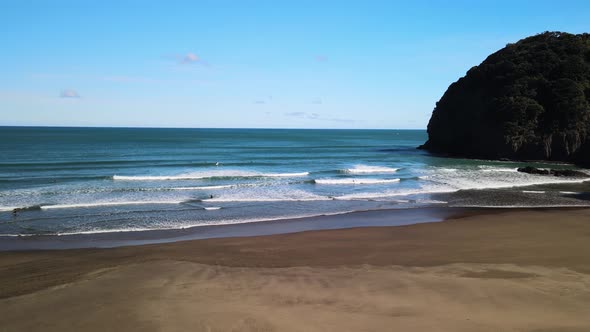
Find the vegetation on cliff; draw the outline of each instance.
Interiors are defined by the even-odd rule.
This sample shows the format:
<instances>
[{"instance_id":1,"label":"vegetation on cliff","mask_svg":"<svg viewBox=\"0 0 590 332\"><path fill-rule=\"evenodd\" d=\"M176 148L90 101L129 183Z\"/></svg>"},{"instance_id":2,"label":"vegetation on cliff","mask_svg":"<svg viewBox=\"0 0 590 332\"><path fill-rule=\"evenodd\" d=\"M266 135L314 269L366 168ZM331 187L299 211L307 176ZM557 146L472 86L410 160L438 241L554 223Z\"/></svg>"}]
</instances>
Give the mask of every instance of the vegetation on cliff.
<instances>
[{"instance_id":1,"label":"vegetation on cliff","mask_svg":"<svg viewBox=\"0 0 590 332\"><path fill-rule=\"evenodd\" d=\"M590 34L573 34L558 32L546 32L508 45L490 56L478 66L471 68L466 75L451 85L437 104L428 125L429 140L421 147L430 151L475 158L541 159L573 162L590 166Z\"/></svg>"}]
</instances>

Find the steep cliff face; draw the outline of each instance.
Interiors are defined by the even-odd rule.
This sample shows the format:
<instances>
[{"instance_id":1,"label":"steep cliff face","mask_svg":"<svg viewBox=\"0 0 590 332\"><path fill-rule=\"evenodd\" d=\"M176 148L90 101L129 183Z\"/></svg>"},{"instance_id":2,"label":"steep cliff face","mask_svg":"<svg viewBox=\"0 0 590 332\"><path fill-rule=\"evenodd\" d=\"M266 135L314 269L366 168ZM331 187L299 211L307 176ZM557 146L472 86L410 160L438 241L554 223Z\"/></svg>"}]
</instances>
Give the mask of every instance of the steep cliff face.
<instances>
[{"instance_id":1,"label":"steep cliff face","mask_svg":"<svg viewBox=\"0 0 590 332\"><path fill-rule=\"evenodd\" d=\"M511 44L491 55L478 66L471 68L466 75L451 85L437 104L428 125L429 140L421 147L430 151L475 158L541 159L572 162L590 166L590 34L576 35L558 32L546 32Z\"/></svg>"}]
</instances>

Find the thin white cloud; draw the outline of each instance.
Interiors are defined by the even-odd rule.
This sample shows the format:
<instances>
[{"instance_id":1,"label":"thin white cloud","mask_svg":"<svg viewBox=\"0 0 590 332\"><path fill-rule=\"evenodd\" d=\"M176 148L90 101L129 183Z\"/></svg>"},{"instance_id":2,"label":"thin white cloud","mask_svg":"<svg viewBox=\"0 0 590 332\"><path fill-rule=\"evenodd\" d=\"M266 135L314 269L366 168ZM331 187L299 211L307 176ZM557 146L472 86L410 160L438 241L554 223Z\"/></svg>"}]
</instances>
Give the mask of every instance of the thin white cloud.
<instances>
[{"instance_id":1,"label":"thin white cloud","mask_svg":"<svg viewBox=\"0 0 590 332\"><path fill-rule=\"evenodd\" d=\"M350 123L357 122L357 121L352 119L338 118L328 118L326 119L322 119L325 120L335 122Z\"/></svg>"},{"instance_id":2,"label":"thin white cloud","mask_svg":"<svg viewBox=\"0 0 590 332\"><path fill-rule=\"evenodd\" d=\"M165 81L161 80L144 77L127 76L123 75L116 75L112 76L108 76L102 77L102 80L119 83L161 83Z\"/></svg>"},{"instance_id":3,"label":"thin white cloud","mask_svg":"<svg viewBox=\"0 0 590 332\"><path fill-rule=\"evenodd\" d=\"M317 55L313 58L318 62L324 62L328 60L328 58L326 56L322 55Z\"/></svg>"},{"instance_id":4,"label":"thin white cloud","mask_svg":"<svg viewBox=\"0 0 590 332\"><path fill-rule=\"evenodd\" d=\"M182 64L189 64L201 62L201 58L195 54L190 52L183 56L183 57L181 61Z\"/></svg>"},{"instance_id":5,"label":"thin white cloud","mask_svg":"<svg viewBox=\"0 0 590 332\"><path fill-rule=\"evenodd\" d=\"M269 97L264 97L254 100L253 104L270 104L272 101L272 96L267 96Z\"/></svg>"},{"instance_id":6,"label":"thin white cloud","mask_svg":"<svg viewBox=\"0 0 590 332\"><path fill-rule=\"evenodd\" d=\"M303 119L315 120L326 121L336 122L349 123L356 122L356 120L341 118L327 118L323 117L318 113L310 113L304 112L298 111L300 112L292 112L284 113L285 116L298 118Z\"/></svg>"},{"instance_id":7,"label":"thin white cloud","mask_svg":"<svg viewBox=\"0 0 590 332\"><path fill-rule=\"evenodd\" d=\"M80 98L80 96L76 90L70 89L63 89L60 94L60 98Z\"/></svg>"},{"instance_id":8,"label":"thin white cloud","mask_svg":"<svg viewBox=\"0 0 590 332\"><path fill-rule=\"evenodd\" d=\"M284 113L285 116L293 117L297 117L301 118L305 117L307 113L305 112L287 112L289 113Z\"/></svg>"}]
</instances>

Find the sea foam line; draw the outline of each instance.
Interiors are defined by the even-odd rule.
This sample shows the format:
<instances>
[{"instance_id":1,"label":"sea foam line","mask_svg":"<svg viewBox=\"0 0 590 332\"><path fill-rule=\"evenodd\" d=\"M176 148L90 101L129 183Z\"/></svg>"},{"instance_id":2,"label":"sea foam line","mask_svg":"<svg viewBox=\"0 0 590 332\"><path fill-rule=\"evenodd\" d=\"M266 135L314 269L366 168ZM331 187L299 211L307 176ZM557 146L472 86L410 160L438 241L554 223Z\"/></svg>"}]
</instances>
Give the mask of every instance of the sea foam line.
<instances>
[{"instance_id":1,"label":"sea foam line","mask_svg":"<svg viewBox=\"0 0 590 332\"><path fill-rule=\"evenodd\" d=\"M178 180L197 180L215 178L242 178L265 177L297 177L308 176L310 172L282 173L258 173L236 172L235 173L229 172L219 172L221 173L203 174L187 174L163 176L129 176L113 175L112 179L116 181L155 181Z\"/></svg>"},{"instance_id":2,"label":"sea foam line","mask_svg":"<svg viewBox=\"0 0 590 332\"><path fill-rule=\"evenodd\" d=\"M37 235L60 236L91 234L113 233L130 232L155 231L160 230L171 230L186 229L207 226L215 226L252 223L261 222L267 222L285 220L309 218L324 216L342 215L355 212L362 212L366 210L347 210L330 213L317 213L288 216L282 216L266 218L234 219L228 219L215 221L215 223L180 224L161 227L155 227L151 228L145 227L134 227L114 229L102 229L72 232L65 232L54 234L25 234L21 235L17 234L0 234L0 237L36 236Z\"/></svg>"},{"instance_id":3,"label":"sea foam line","mask_svg":"<svg viewBox=\"0 0 590 332\"><path fill-rule=\"evenodd\" d=\"M78 208L98 207L109 206L114 206L137 205L173 205L182 203L185 201L122 201L120 202L108 202L86 203L63 204L49 205L42 205L39 207L43 210L59 209Z\"/></svg>"},{"instance_id":4,"label":"sea foam line","mask_svg":"<svg viewBox=\"0 0 590 332\"><path fill-rule=\"evenodd\" d=\"M210 190L225 189L239 186L237 185L218 185L216 186L207 186L187 187L182 187L164 188L161 190ZM244 185L239 185L242 186Z\"/></svg>"},{"instance_id":5,"label":"sea foam line","mask_svg":"<svg viewBox=\"0 0 590 332\"><path fill-rule=\"evenodd\" d=\"M267 177L297 177L308 176L309 174L309 172L299 172L297 173L265 173L258 175L254 175L256 178L256 176Z\"/></svg>"},{"instance_id":6,"label":"sea foam line","mask_svg":"<svg viewBox=\"0 0 590 332\"><path fill-rule=\"evenodd\" d=\"M203 179L206 177L200 176L181 175L175 176L125 176L113 175L112 179L116 181L120 180L123 181L153 181L176 180L192 180Z\"/></svg>"},{"instance_id":7,"label":"sea foam line","mask_svg":"<svg viewBox=\"0 0 590 332\"><path fill-rule=\"evenodd\" d=\"M395 179L317 179L313 181L317 184L330 185L361 185L378 184L395 183L400 182L399 178Z\"/></svg>"},{"instance_id":8,"label":"sea foam line","mask_svg":"<svg viewBox=\"0 0 590 332\"><path fill-rule=\"evenodd\" d=\"M0 207L0 211L5 212L12 211L16 209L26 210L32 207L42 210L67 209L82 208L108 207L111 206L124 206L147 205L176 205L190 202L190 200L179 200L175 201L132 201L110 202L84 203L61 204L49 205L38 205L18 208L14 207ZM312 198L216 198L199 200L202 202L279 202L302 201L313 201L332 200L332 198L319 196ZM221 207L202 207L206 210L216 210L221 209Z\"/></svg>"},{"instance_id":9,"label":"sea foam line","mask_svg":"<svg viewBox=\"0 0 590 332\"><path fill-rule=\"evenodd\" d=\"M464 190L504 189L511 188L525 187L548 184L572 184L590 181L590 178L576 179L545 179L541 181L534 181L523 183L491 183L487 184L475 183L464 185L450 183L447 181L441 181L441 179L435 179L435 175L428 178L429 182L432 182L436 184L435 188L421 188L398 191L389 191L374 193L357 193L333 197L338 200L355 200L378 199L383 199L391 197L422 194L452 193Z\"/></svg>"},{"instance_id":10,"label":"sea foam line","mask_svg":"<svg viewBox=\"0 0 590 332\"><path fill-rule=\"evenodd\" d=\"M452 189L442 188L440 189L412 189L404 191L394 192L363 193L359 193L343 195L334 197L334 199L339 200L352 200L350 201L359 200L367 200L384 199L394 197L416 195L426 194L447 193L452 193L458 191L458 189Z\"/></svg>"},{"instance_id":11,"label":"sea foam line","mask_svg":"<svg viewBox=\"0 0 590 332\"><path fill-rule=\"evenodd\" d=\"M309 198L263 198L222 198L224 197L217 198L203 199L202 202L301 202L320 201L324 201L333 200L333 198L329 197L317 196L319 197Z\"/></svg>"},{"instance_id":12,"label":"sea foam line","mask_svg":"<svg viewBox=\"0 0 590 332\"><path fill-rule=\"evenodd\" d=\"M517 168L513 167L501 167L494 165L479 165L477 166L481 171L486 172L518 172Z\"/></svg>"},{"instance_id":13,"label":"sea foam line","mask_svg":"<svg viewBox=\"0 0 590 332\"><path fill-rule=\"evenodd\" d=\"M383 173L394 173L398 171L400 169L396 168L393 168L382 166L357 165L352 168L345 169L344 172L354 174L362 174Z\"/></svg>"}]
</instances>

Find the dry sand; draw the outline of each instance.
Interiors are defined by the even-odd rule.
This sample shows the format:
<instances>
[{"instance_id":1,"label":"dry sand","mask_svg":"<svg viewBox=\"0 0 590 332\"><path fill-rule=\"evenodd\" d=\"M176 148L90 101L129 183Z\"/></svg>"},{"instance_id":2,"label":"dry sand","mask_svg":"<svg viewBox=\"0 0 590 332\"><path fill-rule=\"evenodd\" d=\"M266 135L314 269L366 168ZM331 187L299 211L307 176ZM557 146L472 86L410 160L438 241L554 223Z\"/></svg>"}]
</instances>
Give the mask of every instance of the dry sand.
<instances>
[{"instance_id":1,"label":"dry sand","mask_svg":"<svg viewBox=\"0 0 590 332\"><path fill-rule=\"evenodd\" d=\"M548 210L511 211L453 219L444 222L395 227L377 227L319 231L257 237L202 240L122 248L0 253L0 331L102 331L106 330L179 331L534 331L590 331L590 209L557 209Z\"/></svg>"}]
</instances>

